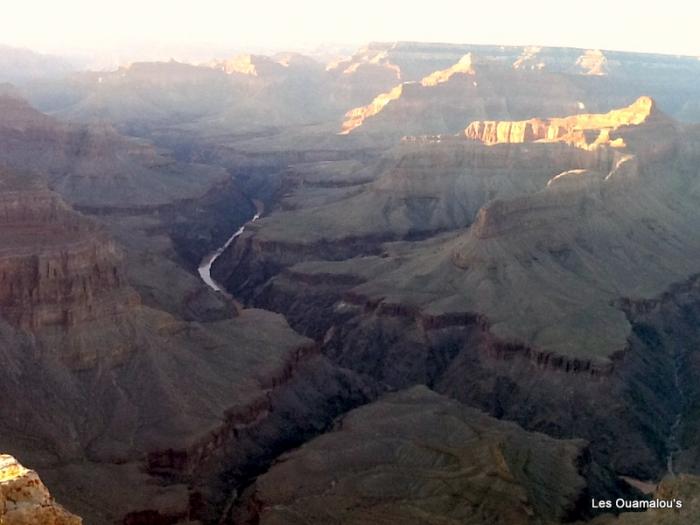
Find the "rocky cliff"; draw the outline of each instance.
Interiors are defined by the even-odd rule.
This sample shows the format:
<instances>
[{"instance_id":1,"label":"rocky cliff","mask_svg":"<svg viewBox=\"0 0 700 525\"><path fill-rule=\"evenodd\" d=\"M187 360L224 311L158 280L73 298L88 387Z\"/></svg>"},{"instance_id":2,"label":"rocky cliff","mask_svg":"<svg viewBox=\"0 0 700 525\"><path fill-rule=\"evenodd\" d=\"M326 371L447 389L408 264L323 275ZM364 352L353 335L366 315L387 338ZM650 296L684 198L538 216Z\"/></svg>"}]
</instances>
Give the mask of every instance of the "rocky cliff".
<instances>
[{"instance_id":1,"label":"rocky cliff","mask_svg":"<svg viewBox=\"0 0 700 525\"><path fill-rule=\"evenodd\" d=\"M3 191L0 197L0 236L4 239L0 253L0 304L3 318L21 329L36 331L53 325L68 329L82 323L119 315L139 300L126 284L119 251L103 230L86 218L74 212L55 194L46 190L37 189L28 191Z\"/></svg>"},{"instance_id":2,"label":"rocky cliff","mask_svg":"<svg viewBox=\"0 0 700 525\"><path fill-rule=\"evenodd\" d=\"M3 171L0 177L0 367L0 397L14 402L0 404L0 447L31 459L68 503L93 523L141 523L143 519L171 520L215 514L229 490L289 443L326 426L341 409L365 399L362 382L318 356L312 343L292 331L280 316L260 311L248 311L235 317L232 312L216 322L188 322L157 307L172 301L162 289L144 306L129 283L127 264L147 255L142 243L153 249L149 257L159 260L166 257L152 246L163 237L145 236L133 226L124 234L111 217L102 224L71 209L58 195L46 189L40 178L30 174ZM108 227L128 239L127 257L109 236ZM284 415L289 409L306 413L303 421L288 421ZM160 261L155 268L169 268L175 278L184 271ZM139 215L118 219L140 225ZM304 395L308 402L296 407L296 395ZM164 285L155 278L148 285L154 290Z\"/></svg>"},{"instance_id":3,"label":"rocky cliff","mask_svg":"<svg viewBox=\"0 0 700 525\"><path fill-rule=\"evenodd\" d=\"M340 133L370 134L377 140L408 135L457 133L460 127L456 119L485 120L477 115L503 115L500 120L508 121L594 110L603 111L626 104L643 93L648 93L661 101L672 115L683 120L698 118L692 103L684 93L692 81L691 71L698 66L688 57L682 57L675 66L664 57L654 55L642 56L597 50L568 49L533 47L450 46L397 44L373 49L374 56L383 53L399 70L412 72L401 77L402 83L378 96L372 103L348 111ZM533 124L528 130L515 128L514 135L537 134L540 126ZM672 87L664 80L662 70L673 75L675 81ZM473 134L498 134L485 125L485 129L474 129ZM432 63L436 66L427 72L425 66ZM506 125L502 124L501 134L507 134ZM452 60L449 65L443 65L446 59ZM420 64L416 70L411 67Z\"/></svg>"},{"instance_id":4,"label":"rocky cliff","mask_svg":"<svg viewBox=\"0 0 700 525\"><path fill-rule=\"evenodd\" d=\"M629 126L638 126L658 117L654 101L648 97L641 97L632 104L625 108L613 110L605 114L582 114L563 118L537 119L515 122L481 121L471 122L463 133L467 138L480 141L486 144L536 142L534 141L563 142L585 148L602 145L619 148L625 147L624 139L616 135L620 129Z\"/></svg>"},{"instance_id":5,"label":"rocky cliff","mask_svg":"<svg viewBox=\"0 0 700 525\"><path fill-rule=\"evenodd\" d=\"M439 524L448 520L461 523L526 524L559 522L587 504L586 496L597 492L608 474L600 475L598 466L592 463L583 443L578 441L557 441L540 434L526 433L515 425L495 420L420 386L385 397L374 403L351 412L339 421L333 431L284 456L250 488L230 523L290 524L295 523L356 523L363 521L414 524ZM615 484L608 476L607 483Z\"/></svg>"},{"instance_id":6,"label":"rocky cliff","mask_svg":"<svg viewBox=\"0 0 700 525\"><path fill-rule=\"evenodd\" d=\"M55 502L35 471L27 469L17 462L16 458L0 453L0 522L4 525L82 525L82 520L69 512Z\"/></svg>"}]
</instances>

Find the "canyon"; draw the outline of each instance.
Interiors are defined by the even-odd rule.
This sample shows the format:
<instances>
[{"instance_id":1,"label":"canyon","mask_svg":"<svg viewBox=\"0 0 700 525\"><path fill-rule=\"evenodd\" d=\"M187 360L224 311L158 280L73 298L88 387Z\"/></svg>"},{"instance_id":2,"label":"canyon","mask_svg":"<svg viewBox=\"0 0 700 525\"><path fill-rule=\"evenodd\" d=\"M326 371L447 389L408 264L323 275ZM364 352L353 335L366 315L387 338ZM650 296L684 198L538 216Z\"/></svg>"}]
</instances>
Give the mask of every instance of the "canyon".
<instances>
[{"instance_id":1,"label":"canyon","mask_svg":"<svg viewBox=\"0 0 700 525\"><path fill-rule=\"evenodd\" d=\"M376 42L326 65L298 53L248 54L200 63L136 63L113 71L60 73L0 86L0 452L0 499L0 523L9 523L163 525L330 523L467 523L538 524L691 523L697 513L699 353L700 285L700 124L697 59L585 49ZM682 497L687 505L679 512L612 513L590 507L591 499L646 499L650 491L660 498ZM22 511L7 490L32 486Z\"/></svg>"}]
</instances>

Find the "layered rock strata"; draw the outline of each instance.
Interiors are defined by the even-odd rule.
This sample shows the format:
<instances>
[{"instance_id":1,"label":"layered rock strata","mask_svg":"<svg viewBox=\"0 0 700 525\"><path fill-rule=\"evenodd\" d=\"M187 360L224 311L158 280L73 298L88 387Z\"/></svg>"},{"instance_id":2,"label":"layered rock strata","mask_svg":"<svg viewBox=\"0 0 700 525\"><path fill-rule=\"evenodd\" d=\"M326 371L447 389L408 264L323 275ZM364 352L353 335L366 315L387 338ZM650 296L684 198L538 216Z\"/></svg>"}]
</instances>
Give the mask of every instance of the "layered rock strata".
<instances>
[{"instance_id":1,"label":"layered rock strata","mask_svg":"<svg viewBox=\"0 0 700 525\"><path fill-rule=\"evenodd\" d=\"M588 485L589 478L597 478L594 483L604 481L581 441L558 441L539 434L528 434L515 425L495 420L436 394L423 387L416 387L382 398L376 402L351 412L339 421L334 430L285 455L247 491L243 508L236 509L231 523L293 524L381 522L414 524L461 523L526 524L560 522L588 503L586 496L597 489Z\"/></svg>"},{"instance_id":2,"label":"layered rock strata","mask_svg":"<svg viewBox=\"0 0 700 525\"><path fill-rule=\"evenodd\" d=\"M0 453L0 522L4 525L82 525L82 520L69 512L55 502L48 490L35 471L27 469L17 462L16 458Z\"/></svg>"},{"instance_id":3,"label":"layered rock strata","mask_svg":"<svg viewBox=\"0 0 700 525\"><path fill-rule=\"evenodd\" d=\"M607 145L618 148L624 147L626 142L620 137L615 137L616 131L628 126L638 126L657 116L654 100L648 97L641 97L626 108L613 110L605 114L584 114L561 118L541 119L514 122L504 121L474 121L465 129L464 134L467 138L480 141L486 144L536 142L537 141L556 142L565 142L584 148L600 145Z\"/></svg>"},{"instance_id":4,"label":"layered rock strata","mask_svg":"<svg viewBox=\"0 0 700 525\"><path fill-rule=\"evenodd\" d=\"M35 331L56 325L67 329L88 321L119 315L139 300L126 284L119 251L103 230L86 218L74 212L55 194L45 190L36 189L31 191L3 191L0 197L0 236L4 240L0 252L0 305L3 318L21 329Z\"/></svg>"}]
</instances>

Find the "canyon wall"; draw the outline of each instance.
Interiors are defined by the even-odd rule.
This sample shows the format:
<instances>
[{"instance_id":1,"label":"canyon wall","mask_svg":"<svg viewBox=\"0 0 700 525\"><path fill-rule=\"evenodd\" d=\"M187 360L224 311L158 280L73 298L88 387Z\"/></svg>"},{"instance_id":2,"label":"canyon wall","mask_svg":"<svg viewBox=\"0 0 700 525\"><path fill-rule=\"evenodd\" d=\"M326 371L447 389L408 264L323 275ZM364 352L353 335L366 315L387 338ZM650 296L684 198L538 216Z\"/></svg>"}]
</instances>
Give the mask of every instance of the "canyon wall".
<instances>
[{"instance_id":1,"label":"canyon wall","mask_svg":"<svg viewBox=\"0 0 700 525\"><path fill-rule=\"evenodd\" d=\"M69 512L56 502L42 482L36 472L25 468L12 456L0 454L0 522L4 525L82 525L82 520Z\"/></svg>"}]
</instances>

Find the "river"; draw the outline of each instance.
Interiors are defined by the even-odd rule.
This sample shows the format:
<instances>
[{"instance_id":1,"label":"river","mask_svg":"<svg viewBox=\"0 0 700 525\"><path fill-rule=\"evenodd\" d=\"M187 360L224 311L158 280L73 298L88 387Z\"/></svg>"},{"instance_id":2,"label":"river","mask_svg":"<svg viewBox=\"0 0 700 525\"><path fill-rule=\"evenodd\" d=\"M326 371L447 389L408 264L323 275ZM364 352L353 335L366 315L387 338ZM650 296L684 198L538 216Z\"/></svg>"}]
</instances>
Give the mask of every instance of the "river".
<instances>
[{"instance_id":1,"label":"river","mask_svg":"<svg viewBox=\"0 0 700 525\"><path fill-rule=\"evenodd\" d=\"M232 243L239 236L244 232L247 225L257 220L262 212L262 205L256 202L257 211L252 218L231 235L223 245L213 252L203 258L198 268L198 272L201 278L206 285L216 292L225 293L224 287L215 281L211 275L211 269L213 264Z\"/></svg>"}]
</instances>

